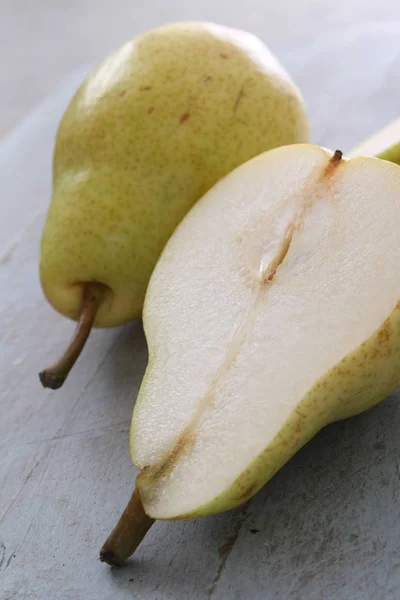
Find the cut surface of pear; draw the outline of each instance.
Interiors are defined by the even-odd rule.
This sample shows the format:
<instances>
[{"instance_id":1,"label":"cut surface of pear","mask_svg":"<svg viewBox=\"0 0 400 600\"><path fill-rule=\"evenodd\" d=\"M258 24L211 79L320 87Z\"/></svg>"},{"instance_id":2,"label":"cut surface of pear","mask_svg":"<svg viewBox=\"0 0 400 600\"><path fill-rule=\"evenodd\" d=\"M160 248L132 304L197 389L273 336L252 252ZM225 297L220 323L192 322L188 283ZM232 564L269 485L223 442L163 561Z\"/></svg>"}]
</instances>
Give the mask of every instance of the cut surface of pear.
<instances>
[{"instance_id":1,"label":"cut surface of pear","mask_svg":"<svg viewBox=\"0 0 400 600\"><path fill-rule=\"evenodd\" d=\"M348 157L367 156L374 156L400 165L400 118L398 118L368 138L355 148L348 154Z\"/></svg>"},{"instance_id":2,"label":"cut surface of pear","mask_svg":"<svg viewBox=\"0 0 400 600\"><path fill-rule=\"evenodd\" d=\"M294 453L327 423L363 412L399 386L400 330L400 241L400 167L374 158L341 159L340 155L312 145L297 145L273 150L251 160L224 178L190 211L170 239L151 278L144 309L144 325L149 347L149 363L133 415L131 431L131 458L141 471L136 482L146 514L155 519L173 519L204 515L232 508L250 498Z\"/></svg>"}]
</instances>

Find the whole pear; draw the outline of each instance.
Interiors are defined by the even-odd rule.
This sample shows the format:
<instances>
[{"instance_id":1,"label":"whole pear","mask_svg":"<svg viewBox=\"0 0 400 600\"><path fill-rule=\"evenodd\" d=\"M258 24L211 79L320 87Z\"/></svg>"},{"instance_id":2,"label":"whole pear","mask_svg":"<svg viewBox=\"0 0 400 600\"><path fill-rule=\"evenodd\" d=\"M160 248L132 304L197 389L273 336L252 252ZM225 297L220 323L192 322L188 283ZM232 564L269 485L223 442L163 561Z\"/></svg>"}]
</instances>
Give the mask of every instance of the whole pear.
<instances>
[{"instance_id":1,"label":"whole pear","mask_svg":"<svg viewBox=\"0 0 400 600\"><path fill-rule=\"evenodd\" d=\"M54 187L41 244L40 278L45 295L54 308L67 317L77 319L87 310L86 331L77 345L81 348L91 326L110 327L140 316L148 281L161 251L177 225L193 204L220 179L240 164L270 148L308 140L309 131L306 113L300 93L285 71L263 43L251 34L209 23L189 22L169 25L139 35L105 60L84 82L69 105L58 130L54 155ZM58 380L57 387L64 379L65 373ZM44 376L43 385L51 384ZM75 348L72 363L78 356Z\"/></svg>"}]
</instances>

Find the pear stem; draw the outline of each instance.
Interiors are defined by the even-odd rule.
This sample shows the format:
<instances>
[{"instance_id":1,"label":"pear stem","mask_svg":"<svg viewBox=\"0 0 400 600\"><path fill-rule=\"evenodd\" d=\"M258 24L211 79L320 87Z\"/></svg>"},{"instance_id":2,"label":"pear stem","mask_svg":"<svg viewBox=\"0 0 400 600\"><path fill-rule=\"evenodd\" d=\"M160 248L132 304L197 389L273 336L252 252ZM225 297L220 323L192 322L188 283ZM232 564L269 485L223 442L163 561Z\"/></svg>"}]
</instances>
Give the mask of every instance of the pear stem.
<instances>
[{"instance_id":1,"label":"pear stem","mask_svg":"<svg viewBox=\"0 0 400 600\"><path fill-rule=\"evenodd\" d=\"M104 544L100 552L100 561L105 562L111 565L122 565L124 561L132 555L144 538L146 534L155 521L145 513L137 488L135 488L129 502L116 526Z\"/></svg>"},{"instance_id":2,"label":"pear stem","mask_svg":"<svg viewBox=\"0 0 400 600\"><path fill-rule=\"evenodd\" d=\"M105 286L98 283L86 283L83 287L83 298L81 310L78 322L72 339L66 350L59 360L50 367L39 373L39 378L44 388L57 389L61 387L79 356L88 338L90 333L99 308L104 299L105 293Z\"/></svg>"}]
</instances>

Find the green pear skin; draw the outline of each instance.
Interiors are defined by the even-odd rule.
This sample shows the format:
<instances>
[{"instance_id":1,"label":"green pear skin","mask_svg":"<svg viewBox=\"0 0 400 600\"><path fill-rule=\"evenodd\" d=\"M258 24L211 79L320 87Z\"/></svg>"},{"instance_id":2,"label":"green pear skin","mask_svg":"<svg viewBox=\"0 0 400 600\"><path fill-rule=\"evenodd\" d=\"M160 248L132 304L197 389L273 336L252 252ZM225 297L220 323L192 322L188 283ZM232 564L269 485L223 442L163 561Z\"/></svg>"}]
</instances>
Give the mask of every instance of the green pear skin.
<instances>
[{"instance_id":1,"label":"green pear skin","mask_svg":"<svg viewBox=\"0 0 400 600\"><path fill-rule=\"evenodd\" d=\"M54 308L69 318L78 319L82 301L84 283L101 283L108 291L94 318L93 326L110 327L140 316L149 278L164 245L186 212L213 184L246 160L270 148L308 140L309 132L307 118L301 95L284 70L262 42L248 33L208 23L178 23L150 31L135 38L105 60L85 81L69 105L58 130L54 155L53 195L41 242L40 278L45 295Z\"/></svg>"},{"instance_id":2,"label":"green pear skin","mask_svg":"<svg viewBox=\"0 0 400 600\"><path fill-rule=\"evenodd\" d=\"M400 117L390 123L382 129L365 140L348 154L349 157L364 156L373 156L400 165Z\"/></svg>"}]
</instances>

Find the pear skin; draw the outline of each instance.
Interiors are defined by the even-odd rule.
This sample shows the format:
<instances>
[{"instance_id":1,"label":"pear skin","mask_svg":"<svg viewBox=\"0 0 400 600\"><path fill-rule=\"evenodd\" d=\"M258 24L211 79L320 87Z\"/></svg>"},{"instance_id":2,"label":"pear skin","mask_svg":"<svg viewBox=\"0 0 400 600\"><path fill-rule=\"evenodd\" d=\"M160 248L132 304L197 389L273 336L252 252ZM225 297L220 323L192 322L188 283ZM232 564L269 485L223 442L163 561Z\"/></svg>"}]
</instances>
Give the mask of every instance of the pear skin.
<instances>
[{"instance_id":1,"label":"pear skin","mask_svg":"<svg viewBox=\"0 0 400 600\"><path fill-rule=\"evenodd\" d=\"M376 133L364 141L347 155L348 157L365 156L372 156L398 164L400 164L400 118L393 121Z\"/></svg>"},{"instance_id":2,"label":"pear skin","mask_svg":"<svg viewBox=\"0 0 400 600\"><path fill-rule=\"evenodd\" d=\"M164 26L136 37L110 56L85 80L68 107L58 130L54 154L53 194L41 242L40 277L43 290L50 304L64 316L77 320L81 313L85 285L99 285L107 290L93 320L94 327L112 327L140 316L149 279L162 249L177 225L194 203L220 179L239 165L264 151L277 146L308 141L309 130L306 112L300 93L285 71L263 43L251 34L210 23L187 22Z\"/></svg>"}]
</instances>

